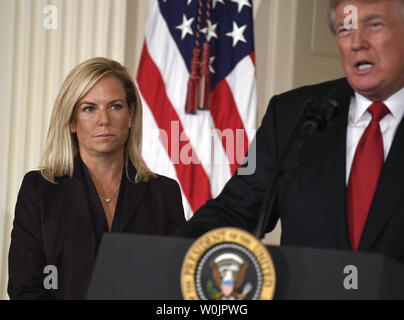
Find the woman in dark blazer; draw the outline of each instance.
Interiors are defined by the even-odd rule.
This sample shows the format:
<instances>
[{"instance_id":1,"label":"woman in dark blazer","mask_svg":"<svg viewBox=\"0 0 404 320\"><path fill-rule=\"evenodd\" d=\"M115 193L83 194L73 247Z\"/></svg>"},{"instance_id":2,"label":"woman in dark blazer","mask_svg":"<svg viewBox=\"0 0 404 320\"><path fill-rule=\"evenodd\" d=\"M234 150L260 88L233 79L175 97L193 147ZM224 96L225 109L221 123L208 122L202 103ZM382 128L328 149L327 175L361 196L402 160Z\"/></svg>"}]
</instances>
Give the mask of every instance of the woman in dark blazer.
<instances>
[{"instance_id":1,"label":"woman in dark blazer","mask_svg":"<svg viewBox=\"0 0 404 320\"><path fill-rule=\"evenodd\" d=\"M165 235L170 233L185 221L179 185L173 180L153 173L143 164L141 157L142 122L142 105L135 85L127 70L117 62L103 58L94 58L83 63L72 70L64 82L55 103L45 148L42 157L40 170L26 173L17 200L9 254L9 275L8 292L11 299L84 299L103 232L120 232Z\"/></svg>"}]
</instances>

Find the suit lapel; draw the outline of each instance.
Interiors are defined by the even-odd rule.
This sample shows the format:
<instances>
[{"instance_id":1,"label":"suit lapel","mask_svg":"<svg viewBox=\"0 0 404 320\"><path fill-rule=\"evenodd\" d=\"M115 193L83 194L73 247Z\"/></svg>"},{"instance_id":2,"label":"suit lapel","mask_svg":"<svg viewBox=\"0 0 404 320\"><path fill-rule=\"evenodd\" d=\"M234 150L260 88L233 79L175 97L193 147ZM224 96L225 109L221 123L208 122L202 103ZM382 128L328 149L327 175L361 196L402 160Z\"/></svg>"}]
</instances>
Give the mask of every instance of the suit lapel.
<instances>
[{"instance_id":1,"label":"suit lapel","mask_svg":"<svg viewBox=\"0 0 404 320\"><path fill-rule=\"evenodd\" d=\"M317 224L317 228L325 228L327 231L327 236L332 246L339 249L347 250L351 249L349 239L346 212L346 139L347 127L351 95L347 95L338 99L340 107L339 112L335 118L330 121L325 131L316 133L304 141L300 153L303 167L307 164L310 171L306 182L308 187L313 188L318 196L316 207L317 209L318 221L312 221ZM319 92L319 97L325 93Z\"/></svg>"},{"instance_id":2,"label":"suit lapel","mask_svg":"<svg viewBox=\"0 0 404 320\"><path fill-rule=\"evenodd\" d=\"M88 203L88 198L86 190L84 184L84 178L82 174L80 162L80 159L77 155L74 160L74 172L72 178L66 178L61 181L63 185L68 197L77 213L80 215L83 221L92 231L94 230Z\"/></svg>"},{"instance_id":3,"label":"suit lapel","mask_svg":"<svg viewBox=\"0 0 404 320\"><path fill-rule=\"evenodd\" d=\"M121 217L120 226L120 231L124 231L128 225L135 214L143 196L146 190L146 183L142 182L135 183L131 182L125 177L126 181L125 190L123 197ZM129 176L133 181L136 175L136 170L132 165L130 161L128 165L128 170ZM124 175L126 176L126 171Z\"/></svg>"},{"instance_id":4,"label":"suit lapel","mask_svg":"<svg viewBox=\"0 0 404 320\"><path fill-rule=\"evenodd\" d=\"M383 229L390 219L398 202L404 197L404 121L401 121L392 144L389 154L383 167L372 205L368 217L359 245L358 250L369 250L374 242L383 230Z\"/></svg>"},{"instance_id":5,"label":"suit lapel","mask_svg":"<svg viewBox=\"0 0 404 320\"><path fill-rule=\"evenodd\" d=\"M321 174L319 186L319 192L322 199L326 199L328 211L323 213L329 215L330 224L334 225L334 238L340 249L351 249L348 232L346 209L346 150L347 128L351 96L340 97L340 110L338 116L330 123L326 133L324 142L328 147L328 151L325 156L324 161L325 165Z\"/></svg>"}]
</instances>

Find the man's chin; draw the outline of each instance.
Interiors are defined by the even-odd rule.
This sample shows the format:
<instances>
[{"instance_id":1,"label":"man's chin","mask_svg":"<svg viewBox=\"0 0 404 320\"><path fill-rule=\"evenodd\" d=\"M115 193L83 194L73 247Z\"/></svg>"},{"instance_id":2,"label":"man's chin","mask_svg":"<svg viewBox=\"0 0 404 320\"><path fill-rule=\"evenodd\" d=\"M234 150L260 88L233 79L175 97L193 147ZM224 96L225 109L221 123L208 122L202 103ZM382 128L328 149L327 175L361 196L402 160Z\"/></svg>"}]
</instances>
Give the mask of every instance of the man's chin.
<instances>
[{"instance_id":1,"label":"man's chin","mask_svg":"<svg viewBox=\"0 0 404 320\"><path fill-rule=\"evenodd\" d=\"M380 85L370 81L352 81L348 80L348 81L355 92L363 96L372 101L381 101L385 100L384 94L382 93L380 89ZM383 100L378 100L381 99Z\"/></svg>"}]
</instances>

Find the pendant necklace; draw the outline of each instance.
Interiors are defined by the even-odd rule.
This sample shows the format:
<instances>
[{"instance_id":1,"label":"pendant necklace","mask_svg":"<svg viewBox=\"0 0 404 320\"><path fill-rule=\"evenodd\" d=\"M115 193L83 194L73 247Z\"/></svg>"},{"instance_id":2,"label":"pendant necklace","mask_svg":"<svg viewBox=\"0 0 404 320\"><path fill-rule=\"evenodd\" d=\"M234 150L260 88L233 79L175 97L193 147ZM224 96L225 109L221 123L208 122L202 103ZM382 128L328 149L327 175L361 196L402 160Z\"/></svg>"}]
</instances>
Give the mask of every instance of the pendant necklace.
<instances>
[{"instance_id":1,"label":"pendant necklace","mask_svg":"<svg viewBox=\"0 0 404 320\"><path fill-rule=\"evenodd\" d=\"M109 197L105 198L100 195L100 198L106 202L108 205L111 201L111 200L115 195L118 190L120 185L118 185L118 186L114 193Z\"/></svg>"}]
</instances>

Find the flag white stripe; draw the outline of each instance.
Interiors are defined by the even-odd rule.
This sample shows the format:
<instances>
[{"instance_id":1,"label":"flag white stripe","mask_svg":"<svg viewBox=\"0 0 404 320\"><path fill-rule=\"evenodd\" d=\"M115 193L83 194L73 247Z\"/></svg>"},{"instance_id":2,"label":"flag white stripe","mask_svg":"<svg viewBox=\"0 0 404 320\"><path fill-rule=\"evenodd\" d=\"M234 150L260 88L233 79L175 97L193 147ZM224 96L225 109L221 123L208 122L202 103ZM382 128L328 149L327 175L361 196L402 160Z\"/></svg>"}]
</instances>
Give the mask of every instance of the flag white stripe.
<instances>
[{"instance_id":1,"label":"flag white stripe","mask_svg":"<svg viewBox=\"0 0 404 320\"><path fill-rule=\"evenodd\" d=\"M230 88L237 106L238 110L246 131L250 143L251 143L255 135L257 112L257 100L255 76L255 67L250 56L247 56L239 62L231 73L225 78Z\"/></svg>"}]
</instances>

